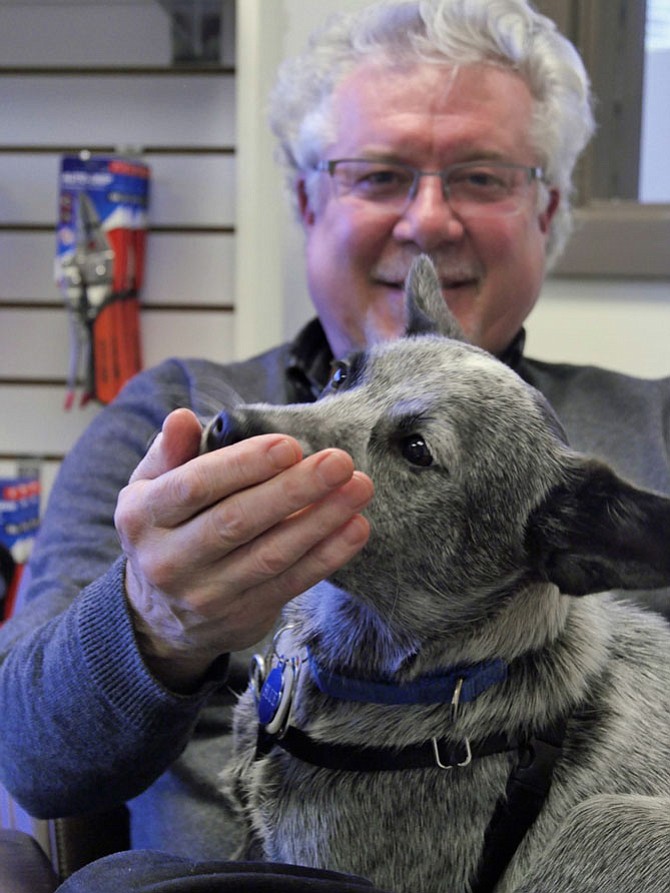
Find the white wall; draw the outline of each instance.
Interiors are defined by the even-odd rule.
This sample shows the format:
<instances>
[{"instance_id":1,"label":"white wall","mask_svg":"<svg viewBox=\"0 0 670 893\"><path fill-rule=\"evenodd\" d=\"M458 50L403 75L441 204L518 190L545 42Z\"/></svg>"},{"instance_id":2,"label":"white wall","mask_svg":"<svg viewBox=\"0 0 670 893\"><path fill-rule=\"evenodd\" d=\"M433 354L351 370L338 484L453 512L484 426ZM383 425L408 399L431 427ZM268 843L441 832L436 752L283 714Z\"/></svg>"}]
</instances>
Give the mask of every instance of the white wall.
<instances>
[{"instance_id":1,"label":"white wall","mask_svg":"<svg viewBox=\"0 0 670 893\"><path fill-rule=\"evenodd\" d=\"M152 172L145 282L142 291L142 343L145 367L172 355L198 355L225 361L234 358L236 159L234 151L236 124L235 76L227 71L188 75L170 69L170 21L163 7L151 0L0 0L0 56L3 65L21 70L0 76L0 425L0 474L12 474L17 456L47 456L43 466L46 491L62 457L98 410L97 405L63 411L69 344L68 320L63 300L53 280L58 173L62 147L91 148L99 145L153 147L145 156ZM228 2L221 62L234 65L234 31ZM155 66L154 72L109 75L99 71L101 66ZM52 70L80 65L80 73ZM36 71L48 65L51 72Z\"/></svg>"},{"instance_id":2,"label":"white wall","mask_svg":"<svg viewBox=\"0 0 670 893\"><path fill-rule=\"evenodd\" d=\"M548 280L537 305L526 325L528 355L549 361L591 364L635 375L652 378L670 375L670 283L646 280L575 280L565 279Z\"/></svg>"},{"instance_id":3,"label":"white wall","mask_svg":"<svg viewBox=\"0 0 670 893\"><path fill-rule=\"evenodd\" d=\"M302 50L310 33L332 12L363 7L365 0L238 0L238 124L237 135L239 173L236 268L243 273L237 281L236 354L242 357L270 347L294 335L296 331L312 314L303 271L301 234L289 206L281 175L274 160L274 142L267 125L266 102L279 61Z\"/></svg>"}]
</instances>

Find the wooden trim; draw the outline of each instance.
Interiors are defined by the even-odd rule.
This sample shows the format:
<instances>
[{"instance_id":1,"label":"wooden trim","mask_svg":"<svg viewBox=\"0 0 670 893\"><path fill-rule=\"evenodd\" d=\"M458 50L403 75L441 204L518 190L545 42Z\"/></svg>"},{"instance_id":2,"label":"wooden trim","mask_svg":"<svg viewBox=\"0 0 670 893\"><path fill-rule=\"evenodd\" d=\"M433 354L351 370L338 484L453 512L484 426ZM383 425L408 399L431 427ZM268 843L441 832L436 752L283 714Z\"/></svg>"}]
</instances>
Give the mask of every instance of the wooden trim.
<instances>
[{"instance_id":1,"label":"wooden trim","mask_svg":"<svg viewBox=\"0 0 670 893\"><path fill-rule=\"evenodd\" d=\"M68 387L67 379L63 378L20 378L2 377L0 381L3 387L32 387L62 388L64 389Z\"/></svg>"},{"instance_id":2,"label":"wooden trim","mask_svg":"<svg viewBox=\"0 0 670 893\"><path fill-rule=\"evenodd\" d=\"M141 155L215 155L231 156L236 154L236 147L231 145L213 146L199 146L195 145L181 146L143 146L141 150ZM82 145L20 145L2 144L0 148L0 154L32 154L36 155L53 154L73 154L78 155L82 150ZM87 146L86 150L92 154L118 154L118 146L106 145Z\"/></svg>"},{"instance_id":3,"label":"wooden trim","mask_svg":"<svg viewBox=\"0 0 670 893\"><path fill-rule=\"evenodd\" d=\"M165 66L0 66L0 76L33 77L103 76L121 77L132 76L159 76L172 77L195 76L234 76L236 72L235 66L212 65L199 66L189 65L169 67Z\"/></svg>"},{"instance_id":4,"label":"wooden trim","mask_svg":"<svg viewBox=\"0 0 670 893\"><path fill-rule=\"evenodd\" d=\"M142 313L165 312L181 312L192 313L190 312L211 313L216 312L231 313L235 312L235 308L233 304L181 304L140 304L140 309Z\"/></svg>"},{"instance_id":5,"label":"wooden trim","mask_svg":"<svg viewBox=\"0 0 670 893\"><path fill-rule=\"evenodd\" d=\"M57 301L47 301L38 299L22 301L12 300L4 300L0 297L0 311L7 310L36 310L36 311L57 309L63 306L63 302Z\"/></svg>"},{"instance_id":6,"label":"wooden trim","mask_svg":"<svg viewBox=\"0 0 670 893\"><path fill-rule=\"evenodd\" d=\"M645 0L538 0L538 8L552 17L579 49L592 79L597 101L596 112L600 128L578 164L575 178L578 196L575 213L575 234L553 272L559 276L650 279L670 279L670 204L642 204L636 201L638 173L640 120L643 79ZM607 199L612 183L618 184L619 198Z\"/></svg>"},{"instance_id":7,"label":"wooden trim","mask_svg":"<svg viewBox=\"0 0 670 893\"><path fill-rule=\"evenodd\" d=\"M232 225L215 226L211 225L189 225L171 224L169 225L150 225L147 230L149 233L160 234L212 234L217 235L224 234L228 235L236 233L236 227ZM56 223L22 223L0 222L0 232L55 233Z\"/></svg>"},{"instance_id":8,"label":"wooden trim","mask_svg":"<svg viewBox=\"0 0 670 893\"><path fill-rule=\"evenodd\" d=\"M180 303L176 304L160 303L144 304L140 303L140 313L184 312L213 313L232 313L236 310L233 304L226 304ZM48 301L38 299L21 301L13 300L4 300L0 297L0 312L8 310L52 311L60 309L65 306L63 301L54 300Z\"/></svg>"},{"instance_id":9,"label":"wooden trim","mask_svg":"<svg viewBox=\"0 0 670 893\"><path fill-rule=\"evenodd\" d=\"M640 138L642 123L643 85L645 62L645 40L646 0L592 0L578 5L576 41L590 75L597 102L596 109L598 128L584 156L584 191L581 197L585 203L612 198L637 201L639 192Z\"/></svg>"},{"instance_id":10,"label":"wooden trim","mask_svg":"<svg viewBox=\"0 0 670 893\"><path fill-rule=\"evenodd\" d=\"M641 204L631 201L594 201L575 211L576 230L564 254L552 272L556 275L596 277L626 277L640 279L665 279L670 277L670 204Z\"/></svg>"},{"instance_id":11,"label":"wooden trim","mask_svg":"<svg viewBox=\"0 0 670 893\"><path fill-rule=\"evenodd\" d=\"M55 454L45 453L31 454L27 456L24 452L10 453L0 452L0 461L12 462L27 461L25 460L35 461L39 463L44 462L52 462L59 463L64 460L66 454L56 453Z\"/></svg>"},{"instance_id":12,"label":"wooden trim","mask_svg":"<svg viewBox=\"0 0 670 893\"><path fill-rule=\"evenodd\" d=\"M219 226L211 225L190 225L173 224L169 225L148 225L148 233L165 234L235 234L237 228L233 225L223 225Z\"/></svg>"}]
</instances>

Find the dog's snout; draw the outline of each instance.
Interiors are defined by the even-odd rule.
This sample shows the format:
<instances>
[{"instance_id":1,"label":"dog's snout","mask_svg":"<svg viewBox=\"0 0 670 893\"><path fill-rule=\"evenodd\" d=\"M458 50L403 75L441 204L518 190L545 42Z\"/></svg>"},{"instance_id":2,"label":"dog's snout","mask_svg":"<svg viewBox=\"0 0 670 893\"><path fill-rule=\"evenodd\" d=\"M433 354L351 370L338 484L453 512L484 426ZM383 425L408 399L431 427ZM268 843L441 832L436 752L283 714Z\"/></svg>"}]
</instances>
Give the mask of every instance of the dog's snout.
<instances>
[{"instance_id":1,"label":"dog's snout","mask_svg":"<svg viewBox=\"0 0 670 893\"><path fill-rule=\"evenodd\" d=\"M246 426L230 410L222 410L210 423L205 433L204 442L205 451L209 452L242 441L250 435L246 430Z\"/></svg>"}]
</instances>

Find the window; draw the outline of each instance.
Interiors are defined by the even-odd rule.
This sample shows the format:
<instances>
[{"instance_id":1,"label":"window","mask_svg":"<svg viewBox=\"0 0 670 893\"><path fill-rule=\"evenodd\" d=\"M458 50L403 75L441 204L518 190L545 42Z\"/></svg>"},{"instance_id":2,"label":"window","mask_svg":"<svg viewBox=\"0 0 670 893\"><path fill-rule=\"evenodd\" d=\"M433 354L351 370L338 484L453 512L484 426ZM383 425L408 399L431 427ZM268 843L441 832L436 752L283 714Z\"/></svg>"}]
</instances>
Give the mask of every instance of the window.
<instances>
[{"instance_id":1,"label":"window","mask_svg":"<svg viewBox=\"0 0 670 893\"><path fill-rule=\"evenodd\" d=\"M670 167L668 150L670 146L670 124L667 113L668 95L670 91L670 0L647 0L647 14L645 38L645 49L640 170L638 199L644 203L653 202L670 203Z\"/></svg>"},{"instance_id":2,"label":"window","mask_svg":"<svg viewBox=\"0 0 670 893\"><path fill-rule=\"evenodd\" d=\"M670 278L670 128L665 111L670 84L670 0L537 0L537 9L552 17L579 48L590 74L597 103L598 130L577 171L576 219L581 235L572 241L556 270L557 274Z\"/></svg>"}]
</instances>

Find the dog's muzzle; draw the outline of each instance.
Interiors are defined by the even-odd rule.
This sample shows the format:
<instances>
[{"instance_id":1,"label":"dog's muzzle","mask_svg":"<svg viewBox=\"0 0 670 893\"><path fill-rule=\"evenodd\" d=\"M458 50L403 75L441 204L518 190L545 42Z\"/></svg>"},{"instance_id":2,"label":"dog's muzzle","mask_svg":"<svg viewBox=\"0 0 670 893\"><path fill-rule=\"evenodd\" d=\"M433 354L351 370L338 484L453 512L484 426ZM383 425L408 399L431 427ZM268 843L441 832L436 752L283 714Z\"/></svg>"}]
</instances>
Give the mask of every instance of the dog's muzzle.
<instances>
[{"instance_id":1,"label":"dog's muzzle","mask_svg":"<svg viewBox=\"0 0 670 893\"><path fill-rule=\"evenodd\" d=\"M261 433L266 433L266 429L258 422L252 423L249 419L234 411L226 409L222 411L204 428L201 443L201 453L213 451L239 442Z\"/></svg>"},{"instance_id":2,"label":"dog's muzzle","mask_svg":"<svg viewBox=\"0 0 670 893\"><path fill-rule=\"evenodd\" d=\"M209 452L238 441L242 439L237 433L238 427L234 419L228 411L223 410L208 424L203 433L202 444L202 452Z\"/></svg>"}]
</instances>

